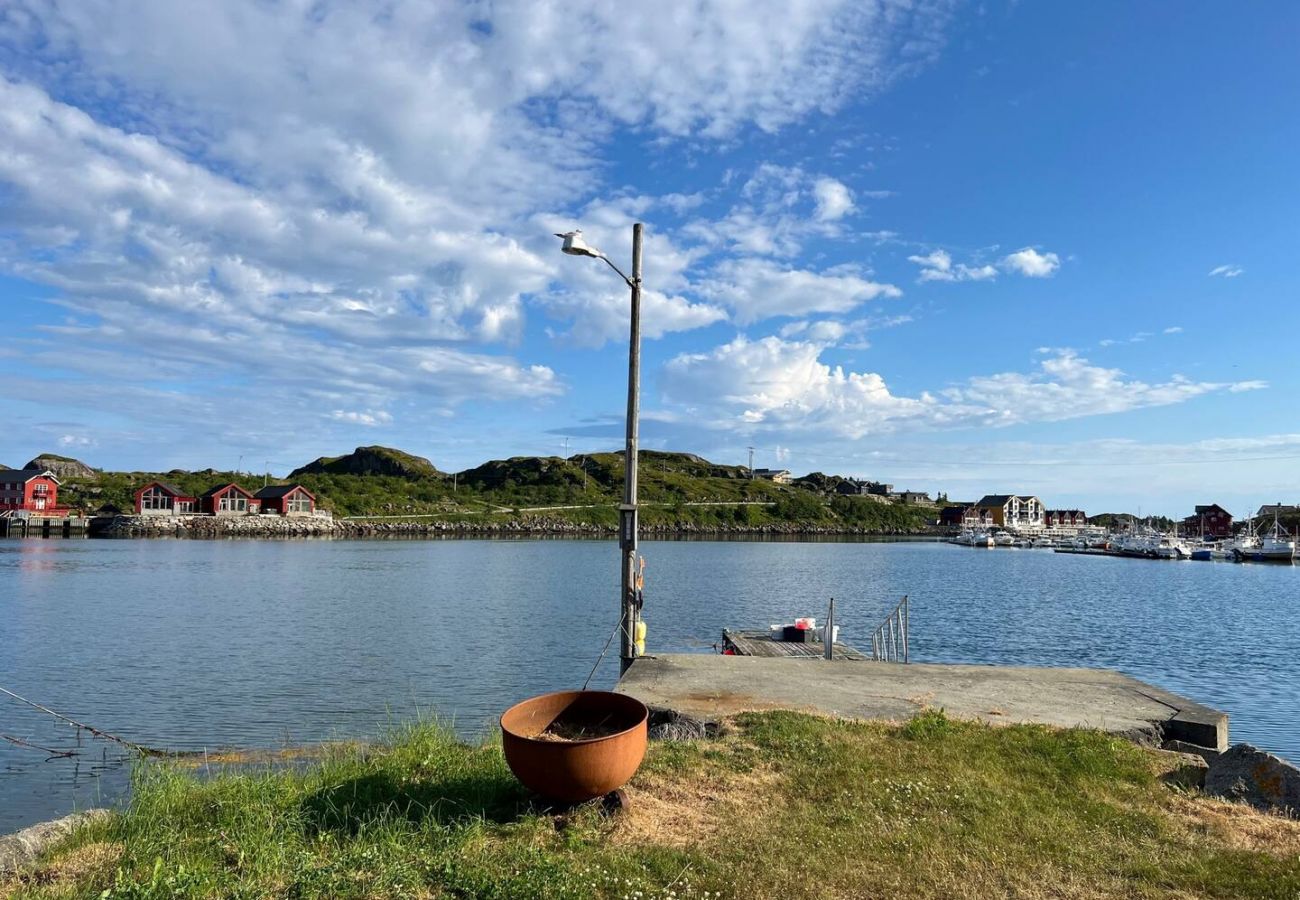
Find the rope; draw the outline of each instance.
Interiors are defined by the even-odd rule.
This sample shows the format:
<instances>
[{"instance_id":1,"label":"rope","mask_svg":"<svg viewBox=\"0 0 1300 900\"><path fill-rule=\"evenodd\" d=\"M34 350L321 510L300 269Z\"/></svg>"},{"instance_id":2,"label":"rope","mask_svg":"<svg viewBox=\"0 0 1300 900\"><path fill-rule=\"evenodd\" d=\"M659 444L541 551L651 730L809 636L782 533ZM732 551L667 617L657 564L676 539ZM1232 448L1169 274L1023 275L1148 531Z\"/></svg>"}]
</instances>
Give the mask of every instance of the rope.
<instances>
[{"instance_id":1,"label":"rope","mask_svg":"<svg viewBox=\"0 0 1300 900\"><path fill-rule=\"evenodd\" d=\"M73 719L23 697L1 686L0 693L7 695L15 700L52 716L98 737L115 742L133 751L146 756L171 756L178 755L170 751L161 750L132 742Z\"/></svg>"},{"instance_id":2,"label":"rope","mask_svg":"<svg viewBox=\"0 0 1300 900\"><path fill-rule=\"evenodd\" d=\"M626 618L626 611L625 608L614 628L611 632L604 647L592 669L584 683L581 690L587 690L588 684L606 655L614 637L622 626Z\"/></svg>"},{"instance_id":3,"label":"rope","mask_svg":"<svg viewBox=\"0 0 1300 900\"><path fill-rule=\"evenodd\" d=\"M0 739L19 747L37 750L46 753L52 758L67 758L79 755L77 751L71 750L67 751L44 747L0 732Z\"/></svg>"}]
</instances>

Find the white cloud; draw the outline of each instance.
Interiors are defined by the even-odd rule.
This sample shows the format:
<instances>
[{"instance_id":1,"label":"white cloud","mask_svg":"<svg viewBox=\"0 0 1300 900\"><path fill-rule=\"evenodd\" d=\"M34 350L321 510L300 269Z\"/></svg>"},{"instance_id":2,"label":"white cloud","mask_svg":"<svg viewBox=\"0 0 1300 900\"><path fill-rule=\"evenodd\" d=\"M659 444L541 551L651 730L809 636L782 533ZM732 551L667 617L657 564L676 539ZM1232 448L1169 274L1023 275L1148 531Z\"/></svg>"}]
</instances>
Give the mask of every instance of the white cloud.
<instances>
[{"instance_id":1,"label":"white cloud","mask_svg":"<svg viewBox=\"0 0 1300 900\"><path fill-rule=\"evenodd\" d=\"M1261 382L1194 382L1178 375L1155 385L1127 377L1121 370L1096 366L1069 350L1055 350L1031 372L1008 372L971 378L957 386L912 397L894 395L878 373L854 372L822 362L823 345L812 340L785 340L774 336L752 341L742 336L709 352L679 355L666 365L660 382L665 400L689 422L712 421L719 428L739 428L778 435L832 434L851 439L876 434L944 428L995 427L1078 418L1174 404L1215 392L1254 390L1267 386Z\"/></svg>"},{"instance_id":2,"label":"white cloud","mask_svg":"<svg viewBox=\"0 0 1300 900\"><path fill-rule=\"evenodd\" d=\"M1000 264L1004 270L1035 278L1049 277L1055 273L1061 264L1058 255L1052 252L1041 253L1032 247L1027 247L1003 257Z\"/></svg>"},{"instance_id":3,"label":"white cloud","mask_svg":"<svg viewBox=\"0 0 1300 900\"><path fill-rule=\"evenodd\" d=\"M525 297L572 291L584 278L534 241L539 211L578 209L601 184L602 151L618 127L631 124L650 138L726 139L751 125L767 131L878 91L935 56L947 9L866 6L846 0L700 5L684 0L642 8L575 0L561 7L511 0L489 5L393 1L381 13L360 0L323 4L159 4L98 0L63 5L13 0L0 6L0 227L0 269L53 288L70 318L20 351L28 362L68 366L87 379L108 377L172 410L255 400L265 420L296 417L300 405L369 415L410 394L434 414L471 399L536 400L565 389L555 372L482 346L518 344L526 330ZM718 321L724 313L714 302L690 296L684 271L699 255L647 257L647 335ZM752 192L748 243L775 252L832 227L844 204L828 193L825 222L816 222L810 176L799 172L800 206L782 221L767 214L768 190ZM177 383L236 385L197 402L171 387ZM656 201L678 214L700 207L702 196L673 194ZM587 208L594 220L629 213L642 198L627 198L618 210ZM612 309L607 286L590 305L597 320ZM747 234L740 208L725 243ZM863 294L872 288L830 280L833 290ZM537 307L568 316L562 303ZM780 17L782 28L754 27ZM609 330L592 325L588 341Z\"/></svg>"},{"instance_id":4,"label":"white cloud","mask_svg":"<svg viewBox=\"0 0 1300 900\"><path fill-rule=\"evenodd\" d=\"M383 410L370 410L354 411L334 410L329 417L335 421L371 427L390 424L393 420L391 414Z\"/></svg>"},{"instance_id":5,"label":"white cloud","mask_svg":"<svg viewBox=\"0 0 1300 900\"><path fill-rule=\"evenodd\" d=\"M1214 277L1234 278L1244 273L1244 268L1237 265L1228 264L1217 266L1208 273L1209 276Z\"/></svg>"},{"instance_id":6,"label":"white cloud","mask_svg":"<svg viewBox=\"0 0 1300 900\"><path fill-rule=\"evenodd\" d=\"M863 303L879 297L899 297L902 292L895 286L870 280L856 270L840 268L820 272L782 267L770 261L750 258L724 262L698 288L703 297L734 309L734 320L742 326L774 316L804 316L814 313L842 313L850 311Z\"/></svg>"},{"instance_id":7,"label":"white cloud","mask_svg":"<svg viewBox=\"0 0 1300 900\"><path fill-rule=\"evenodd\" d=\"M97 443L95 439L83 435L63 434L58 438L58 443L61 448L80 448L95 447Z\"/></svg>"},{"instance_id":8,"label":"white cloud","mask_svg":"<svg viewBox=\"0 0 1300 900\"><path fill-rule=\"evenodd\" d=\"M815 217L820 221L836 221L854 210L853 194L844 184L832 178L824 177L816 180L813 185L813 191L816 201Z\"/></svg>"},{"instance_id":9,"label":"white cloud","mask_svg":"<svg viewBox=\"0 0 1300 900\"><path fill-rule=\"evenodd\" d=\"M571 326L562 335L576 346L595 347L612 340L627 340L629 324L629 296L626 290L601 293L568 293L547 296L543 301L553 317L571 320ZM691 330L726 320L728 316L724 309L707 303L693 303L679 295L667 295L658 291L644 290L642 294L641 325L643 339L658 339L669 333Z\"/></svg>"},{"instance_id":10,"label":"white cloud","mask_svg":"<svg viewBox=\"0 0 1300 900\"><path fill-rule=\"evenodd\" d=\"M1167 335L1172 334L1176 334L1181 333L1185 330L1180 326L1171 326L1165 328L1162 333Z\"/></svg>"},{"instance_id":11,"label":"white cloud","mask_svg":"<svg viewBox=\"0 0 1300 900\"><path fill-rule=\"evenodd\" d=\"M941 249L935 249L925 256L917 255L909 256L908 260L922 267L918 282L937 281L953 282L960 281L979 281L995 279L998 273L997 269L990 265L971 266L964 264L954 265L950 254Z\"/></svg>"}]
</instances>

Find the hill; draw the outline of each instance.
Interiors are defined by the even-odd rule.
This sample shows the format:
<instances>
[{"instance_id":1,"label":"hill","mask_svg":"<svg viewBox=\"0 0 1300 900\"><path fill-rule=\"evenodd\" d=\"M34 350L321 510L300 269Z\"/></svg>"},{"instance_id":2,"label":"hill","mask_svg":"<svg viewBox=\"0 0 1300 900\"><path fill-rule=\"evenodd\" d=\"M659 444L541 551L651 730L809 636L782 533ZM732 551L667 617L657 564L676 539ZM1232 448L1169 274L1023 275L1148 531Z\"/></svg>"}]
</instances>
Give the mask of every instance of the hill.
<instances>
[{"instance_id":1,"label":"hill","mask_svg":"<svg viewBox=\"0 0 1300 900\"><path fill-rule=\"evenodd\" d=\"M305 475L385 475L413 479L431 477L442 477L442 473L427 459L395 449L379 446L357 447L351 454L334 457L322 457L289 473L290 480Z\"/></svg>"},{"instance_id":2,"label":"hill","mask_svg":"<svg viewBox=\"0 0 1300 900\"><path fill-rule=\"evenodd\" d=\"M97 471L82 461L73 458L51 453L43 453L29 461L23 468L49 470L60 479L92 479L97 477Z\"/></svg>"}]
</instances>

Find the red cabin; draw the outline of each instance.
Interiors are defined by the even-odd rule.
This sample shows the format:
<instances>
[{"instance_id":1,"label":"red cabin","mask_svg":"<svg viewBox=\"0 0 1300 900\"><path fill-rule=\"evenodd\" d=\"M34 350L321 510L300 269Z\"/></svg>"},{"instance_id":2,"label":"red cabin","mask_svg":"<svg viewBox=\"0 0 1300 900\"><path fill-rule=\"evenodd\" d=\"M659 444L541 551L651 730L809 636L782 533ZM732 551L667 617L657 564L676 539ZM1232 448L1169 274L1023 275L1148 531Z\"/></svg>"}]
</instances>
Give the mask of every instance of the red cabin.
<instances>
[{"instance_id":1,"label":"red cabin","mask_svg":"<svg viewBox=\"0 0 1300 900\"><path fill-rule=\"evenodd\" d=\"M235 483L228 483L213 487L199 498L201 512L218 516L227 516L244 515L258 512L261 502L251 493Z\"/></svg>"},{"instance_id":2,"label":"red cabin","mask_svg":"<svg viewBox=\"0 0 1300 900\"><path fill-rule=\"evenodd\" d=\"M0 512L14 512L27 513L34 516L64 516L68 510L58 506L57 499L59 480L49 470L25 469L21 470L0 470Z\"/></svg>"},{"instance_id":3,"label":"red cabin","mask_svg":"<svg viewBox=\"0 0 1300 900\"><path fill-rule=\"evenodd\" d=\"M286 485L275 485L263 487L254 495L261 503L261 510L265 513L276 513L287 516L308 516L314 513L316 502L315 496L300 484L293 483Z\"/></svg>"},{"instance_id":4,"label":"red cabin","mask_svg":"<svg viewBox=\"0 0 1300 900\"><path fill-rule=\"evenodd\" d=\"M189 515L195 513L197 506L197 498L190 496L177 486L165 482L155 481L143 486L135 492L135 510L137 515L145 516L156 515Z\"/></svg>"}]
</instances>

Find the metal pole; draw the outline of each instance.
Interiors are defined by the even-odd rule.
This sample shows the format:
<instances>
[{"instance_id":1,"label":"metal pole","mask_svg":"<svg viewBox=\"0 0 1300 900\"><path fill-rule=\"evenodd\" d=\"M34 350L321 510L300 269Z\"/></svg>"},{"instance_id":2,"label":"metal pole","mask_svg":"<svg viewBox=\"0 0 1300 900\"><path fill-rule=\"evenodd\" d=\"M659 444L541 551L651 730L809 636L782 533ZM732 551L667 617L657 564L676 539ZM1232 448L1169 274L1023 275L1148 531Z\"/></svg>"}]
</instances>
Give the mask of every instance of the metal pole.
<instances>
[{"instance_id":1,"label":"metal pole","mask_svg":"<svg viewBox=\"0 0 1300 900\"><path fill-rule=\"evenodd\" d=\"M830 598L827 617L824 629L824 657L827 661L833 659L834 627L834 598Z\"/></svg>"},{"instance_id":2,"label":"metal pole","mask_svg":"<svg viewBox=\"0 0 1300 900\"><path fill-rule=\"evenodd\" d=\"M634 639L637 618L635 578L635 562L638 546L637 482L640 358L640 306L642 259L642 223L633 226L628 392L626 423L625 480L624 502L620 508L620 542L622 554L622 580L620 602L622 629L620 675L630 667L635 651Z\"/></svg>"}]
</instances>

